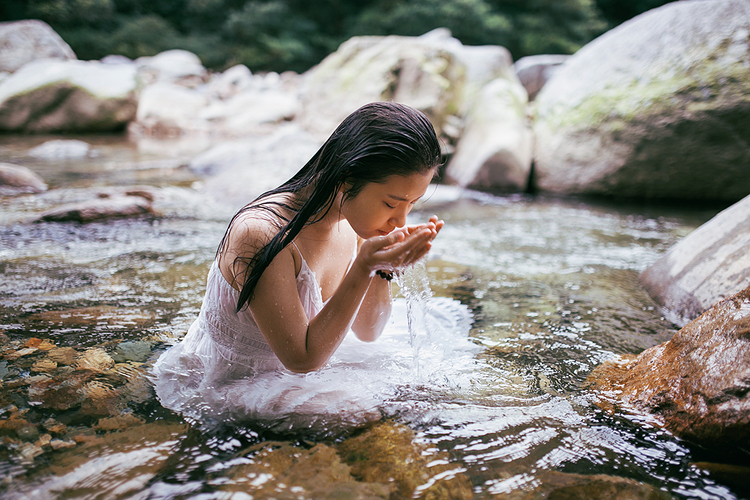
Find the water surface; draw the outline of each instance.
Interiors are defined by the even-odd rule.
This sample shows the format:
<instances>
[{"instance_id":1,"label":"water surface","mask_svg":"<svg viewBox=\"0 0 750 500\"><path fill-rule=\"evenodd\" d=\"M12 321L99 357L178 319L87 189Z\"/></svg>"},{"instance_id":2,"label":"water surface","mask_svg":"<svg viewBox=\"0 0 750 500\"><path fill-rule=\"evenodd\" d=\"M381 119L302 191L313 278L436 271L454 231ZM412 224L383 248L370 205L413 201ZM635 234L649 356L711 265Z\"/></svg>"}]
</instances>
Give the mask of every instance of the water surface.
<instances>
[{"instance_id":1,"label":"water surface","mask_svg":"<svg viewBox=\"0 0 750 500\"><path fill-rule=\"evenodd\" d=\"M200 179L183 167L191 151L144 148L118 137L85 137L99 152L89 159L49 162L24 155L45 137L0 139L0 161L26 165L41 175L52 188L47 193L0 198L0 330L5 331L4 361L0 361L0 418L3 423L0 465L3 493L14 499L34 494L42 498L230 498L231 485L243 484L245 494L289 493L296 485L282 485L273 473L249 473L242 484L237 475L238 467L249 467L258 445L282 442L307 450L320 443L335 446L362 430L331 424L326 431L293 428L283 434L271 433L248 422L217 424L209 430L161 407L144 375L158 355L183 336L199 310L205 277L226 224L235 209L203 194ZM677 329L663 317L638 282L638 274L680 239L716 213L717 209L673 208L518 195L504 196L439 188L410 216L416 222L436 213L447 222L417 280L427 280L433 296L457 299L474 314L468 337L475 350L436 370L415 363L414 379L401 385L384 406L383 414L413 432L413 440L440 464L441 478L460 475L467 479L474 498L509 497L539 488L553 473L610 475L649 484L679 498L739 498L742 494L714 481L690 464L710 458L637 415L605 413L596 406L596 395L586 390L585 379L599 363L643 350L669 339ZM90 197L98 190L138 184L153 187L159 217L81 224L28 222L43 210ZM33 339L47 339L58 348L102 349L118 364L74 388L84 399L62 402L64 391L52 392L52 380L75 379L76 370L64 364L44 373L36 363L46 356L42 350L15 357ZM449 350L445 340L424 331L410 356L429 353L429 346ZM44 434L67 444L55 450L43 442ZM66 428L53 432L53 420Z\"/></svg>"}]
</instances>

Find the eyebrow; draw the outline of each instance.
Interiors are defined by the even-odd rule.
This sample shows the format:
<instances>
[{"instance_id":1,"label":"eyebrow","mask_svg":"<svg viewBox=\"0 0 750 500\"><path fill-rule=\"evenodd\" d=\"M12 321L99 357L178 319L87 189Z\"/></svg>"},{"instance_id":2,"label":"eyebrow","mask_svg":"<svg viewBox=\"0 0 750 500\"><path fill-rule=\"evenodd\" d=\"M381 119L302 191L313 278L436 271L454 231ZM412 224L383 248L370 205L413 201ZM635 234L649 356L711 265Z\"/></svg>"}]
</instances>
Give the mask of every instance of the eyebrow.
<instances>
[{"instance_id":1,"label":"eyebrow","mask_svg":"<svg viewBox=\"0 0 750 500\"><path fill-rule=\"evenodd\" d=\"M408 199L389 194L388 197L394 200L401 201L409 201Z\"/></svg>"}]
</instances>

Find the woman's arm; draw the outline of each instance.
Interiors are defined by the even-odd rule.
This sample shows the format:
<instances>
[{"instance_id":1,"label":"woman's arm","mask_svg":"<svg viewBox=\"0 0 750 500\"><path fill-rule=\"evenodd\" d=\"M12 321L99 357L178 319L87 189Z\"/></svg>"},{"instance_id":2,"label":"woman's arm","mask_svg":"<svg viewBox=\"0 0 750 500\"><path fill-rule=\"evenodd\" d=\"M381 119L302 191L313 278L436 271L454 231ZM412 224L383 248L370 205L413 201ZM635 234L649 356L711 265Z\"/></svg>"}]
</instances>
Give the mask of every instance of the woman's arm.
<instances>
[{"instance_id":1,"label":"woman's arm","mask_svg":"<svg viewBox=\"0 0 750 500\"><path fill-rule=\"evenodd\" d=\"M354 320L373 280L384 281L374 275L377 269L396 269L414 262L426 254L435 232L434 228L426 227L410 234L400 231L367 240L362 244L354 262L339 286L319 314L311 320L307 318L298 296L293 255L291 251L283 251L278 254L261 276L250 304L250 309L257 324L274 352L288 369L298 372L308 372L322 367L340 344Z\"/></svg>"},{"instance_id":2,"label":"woman's arm","mask_svg":"<svg viewBox=\"0 0 750 500\"><path fill-rule=\"evenodd\" d=\"M376 276L371 282L351 329L360 340L367 341L374 341L380 336L389 319L391 310L391 282ZM419 231L426 228L431 230L432 234L426 245L428 251L431 247L431 240L435 238L445 223L433 215L427 224L408 226L397 230L402 232L406 235L414 234Z\"/></svg>"}]
</instances>

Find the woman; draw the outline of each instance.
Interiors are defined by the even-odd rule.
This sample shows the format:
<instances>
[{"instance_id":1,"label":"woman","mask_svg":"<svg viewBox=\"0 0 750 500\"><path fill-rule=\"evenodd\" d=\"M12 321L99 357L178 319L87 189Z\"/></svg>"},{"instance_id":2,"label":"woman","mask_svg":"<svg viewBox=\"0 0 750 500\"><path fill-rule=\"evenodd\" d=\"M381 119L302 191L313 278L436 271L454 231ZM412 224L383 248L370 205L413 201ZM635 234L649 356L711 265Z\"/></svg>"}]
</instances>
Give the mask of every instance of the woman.
<instances>
[{"instance_id":1,"label":"woman","mask_svg":"<svg viewBox=\"0 0 750 500\"><path fill-rule=\"evenodd\" d=\"M347 117L313 157L296 175L278 188L265 193L239 211L229 224L209 273L205 298L199 316L182 342L164 353L154 366L156 391L165 406L181 411L190 406L189 401L205 406L241 406L231 399L246 398L235 382L242 380L245 390L255 381L273 385L276 375L258 378L258 374L281 373L284 368L300 374L317 370L326 364L350 329L360 340L373 341L379 337L389 318L391 305L390 279L394 273L424 257L444 223L433 216L427 223L407 227L404 220L416 202L424 195L441 162L441 151L433 127L423 113L398 103L368 103ZM271 404L283 406L288 394ZM245 401L247 413L253 413L252 403ZM226 391L234 384L234 397Z\"/></svg>"}]
</instances>

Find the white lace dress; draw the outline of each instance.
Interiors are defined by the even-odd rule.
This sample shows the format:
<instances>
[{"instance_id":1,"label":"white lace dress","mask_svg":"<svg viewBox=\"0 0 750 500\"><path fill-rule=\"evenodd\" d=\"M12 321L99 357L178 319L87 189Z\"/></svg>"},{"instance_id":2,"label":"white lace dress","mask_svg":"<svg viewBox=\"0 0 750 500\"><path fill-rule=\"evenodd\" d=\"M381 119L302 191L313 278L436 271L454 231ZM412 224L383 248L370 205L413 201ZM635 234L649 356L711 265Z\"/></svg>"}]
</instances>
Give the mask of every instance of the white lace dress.
<instances>
[{"instance_id":1,"label":"white lace dress","mask_svg":"<svg viewBox=\"0 0 750 500\"><path fill-rule=\"evenodd\" d=\"M382 416L386 402L397 394L399 387L414 381L415 353L410 344L404 300L395 301L391 321L382 337L373 343L360 342L351 332L323 369L307 374L297 374L285 369L264 338L247 307L235 313L239 293L225 280L215 260L208 274L206 292L199 315L182 341L165 351L154 364L151 375L156 394L163 406L199 422L250 420L278 431L318 426L327 427L344 423L356 425ZM433 323L441 325L441 331L462 339L466 353L475 351L465 338L472 320L468 310L452 299L434 299ZM323 308L322 294L314 273L303 259L297 279L297 289L303 308L310 319ZM445 359L454 367L455 353L462 350L455 338L445 339Z\"/></svg>"}]
</instances>

